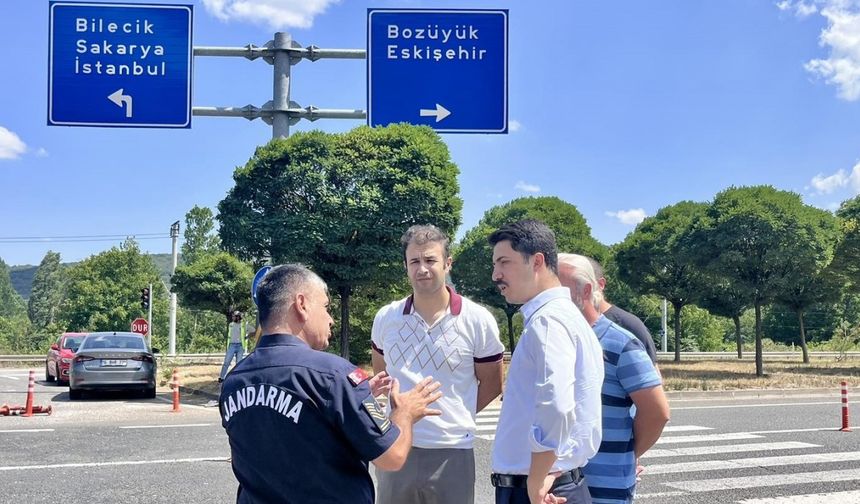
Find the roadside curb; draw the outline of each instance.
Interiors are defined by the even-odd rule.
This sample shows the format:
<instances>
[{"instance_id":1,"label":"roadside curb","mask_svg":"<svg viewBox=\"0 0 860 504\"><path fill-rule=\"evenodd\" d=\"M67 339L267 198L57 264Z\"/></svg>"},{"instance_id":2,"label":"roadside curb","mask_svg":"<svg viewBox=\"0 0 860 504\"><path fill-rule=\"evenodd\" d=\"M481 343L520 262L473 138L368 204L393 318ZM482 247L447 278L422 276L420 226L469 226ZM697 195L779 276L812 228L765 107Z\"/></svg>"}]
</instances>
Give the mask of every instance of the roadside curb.
<instances>
[{"instance_id":1,"label":"roadside curb","mask_svg":"<svg viewBox=\"0 0 860 504\"><path fill-rule=\"evenodd\" d=\"M836 388L817 388L815 389L754 389L732 390L704 391L695 390L689 391L667 391L666 395L669 400L715 399L719 400L742 399L793 397L831 397L836 398L840 396L840 389Z\"/></svg>"}]
</instances>

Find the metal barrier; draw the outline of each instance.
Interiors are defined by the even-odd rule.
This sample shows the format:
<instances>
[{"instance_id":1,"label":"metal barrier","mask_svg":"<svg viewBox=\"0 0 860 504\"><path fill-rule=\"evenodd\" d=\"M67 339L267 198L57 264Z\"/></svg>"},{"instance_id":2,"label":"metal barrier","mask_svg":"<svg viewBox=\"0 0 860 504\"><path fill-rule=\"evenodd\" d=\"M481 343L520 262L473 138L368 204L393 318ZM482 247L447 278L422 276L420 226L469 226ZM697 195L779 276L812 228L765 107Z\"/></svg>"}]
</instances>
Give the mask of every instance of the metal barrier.
<instances>
[{"instance_id":1,"label":"metal barrier","mask_svg":"<svg viewBox=\"0 0 860 504\"><path fill-rule=\"evenodd\" d=\"M156 354L156 358L160 363L166 361L185 364L194 363L222 363L224 358L224 352L218 353L194 354L178 354L174 356L169 356L165 354ZM681 352L681 360L738 360L736 352ZM0 362L28 364L39 363L44 363L46 355L0 355ZM839 357L850 359L860 359L860 351L842 352L809 352L810 359L833 359ZM800 358L803 354L799 351L779 351L777 352L764 352L762 358L772 360ZM659 361L671 361L674 357L674 352L657 352ZM744 352L743 361L752 361L756 357L753 351ZM511 352L505 352L504 357L508 362L511 356Z\"/></svg>"}]
</instances>

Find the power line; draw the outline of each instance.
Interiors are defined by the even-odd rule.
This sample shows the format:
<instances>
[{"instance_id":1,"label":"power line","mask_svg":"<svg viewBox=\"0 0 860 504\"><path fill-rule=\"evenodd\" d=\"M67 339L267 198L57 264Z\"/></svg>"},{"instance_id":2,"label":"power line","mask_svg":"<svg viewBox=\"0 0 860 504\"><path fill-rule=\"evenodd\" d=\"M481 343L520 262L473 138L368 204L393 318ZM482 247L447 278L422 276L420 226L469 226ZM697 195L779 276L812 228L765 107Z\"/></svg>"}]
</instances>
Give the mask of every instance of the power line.
<instances>
[{"instance_id":1,"label":"power line","mask_svg":"<svg viewBox=\"0 0 860 504\"><path fill-rule=\"evenodd\" d=\"M141 233L139 234L115 234L93 235L74 235L52 236L22 236L0 237L0 244L27 243L57 243L80 242L98 242L122 240L128 239L141 240L149 240L170 238L168 234L162 233Z\"/></svg>"}]
</instances>

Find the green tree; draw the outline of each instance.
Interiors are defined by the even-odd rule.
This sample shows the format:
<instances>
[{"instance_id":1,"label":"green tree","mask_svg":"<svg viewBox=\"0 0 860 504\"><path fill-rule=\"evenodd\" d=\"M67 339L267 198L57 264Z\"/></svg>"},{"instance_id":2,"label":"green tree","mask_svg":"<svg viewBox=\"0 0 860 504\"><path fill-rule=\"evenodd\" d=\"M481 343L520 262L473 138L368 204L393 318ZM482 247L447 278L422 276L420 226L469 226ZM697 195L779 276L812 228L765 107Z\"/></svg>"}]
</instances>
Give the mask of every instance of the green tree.
<instances>
[{"instance_id":1,"label":"green tree","mask_svg":"<svg viewBox=\"0 0 860 504\"><path fill-rule=\"evenodd\" d=\"M638 293L659 295L672 304L674 311L675 349L675 362L680 362L682 331L681 313L684 306L693 302L702 291L703 281L698 270L691 261L689 251L685 245L685 239L697 217L705 212L706 204L686 201L660 209L655 216L646 218L616 249L615 258L620 278Z\"/></svg>"},{"instance_id":2,"label":"green tree","mask_svg":"<svg viewBox=\"0 0 860 504\"><path fill-rule=\"evenodd\" d=\"M748 187L733 187L719 193L697 224L691 240L698 263L713 275L726 277L750 295L756 316L756 376L763 376L761 310L762 306L770 302L785 289L794 276L802 275L812 264L821 269L832 259L832 248L826 245L832 234L822 222L822 214L803 204L799 194L777 190L770 186Z\"/></svg>"},{"instance_id":3,"label":"green tree","mask_svg":"<svg viewBox=\"0 0 860 504\"><path fill-rule=\"evenodd\" d=\"M49 250L42 260L35 274L30 297L28 301L28 315L31 322L37 329L44 329L54 324L58 310L63 298L64 280L64 271L60 262L60 254Z\"/></svg>"},{"instance_id":4,"label":"green tree","mask_svg":"<svg viewBox=\"0 0 860 504\"><path fill-rule=\"evenodd\" d=\"M488 236L498 228L505 224L531 218L544 222L554 231L559 251L575 253L593 257L600 261L604 260L607 255L607 248L591 236L591 230L584 218L575 206L556 197L527 197L516 199L502 205L489 209L475 227L467 232L461 242L455 249L455 258L452 270L452 277L459 292L483 304L504 310L508 324L509 347L512 352L515 346L513 332L513 317L519 307L506 302L492 281L492 249L487 241Z\"/></svg>"},{"instance_id":5,"label":"green tree","mask_svg":"<svg viewBox=\"0 0 860 504\"><path fill-rule=\"evenodd\" d=\"M837 246L831 266L833 272L845 282L850 292L855 293L860 293L860 195L852 199L844 201L836 213L842 233L842 238Z\"/></svg>"},{"instance_id":6,"label":"green tree","mask_svg":"<svg viewBox=\"0 0 860 504\"><path fill-rule=\"evenodd\" d=\"M212 210L207 207L200 207L196 205L185 214L185 222L184 241L181 247L181 256L184 263L189 264L194 262L201 257L219 252L220 248L220 239L214 230L214 219Z\"/></svg>"},{"instance_id":7,"label":"green tree","mask_svg":"<svg viewBox=\"0 0 860 504\"><path fill-rule=\"evenodd\" d=\"M403 262L399 240L405 230L412 224L433 224L452 236L459 225L462 202L458 195L457 168L452 162L446 144L429 128L400 124L381 128L360 127L343 134L328 134L318 131L296 134L259 148L246 165L234 172L235 185L219 204L220 236L225 249L246 260L259 261L268 257L275 263L297 261L309 265L323 278L337 295L340 309L340 351L345 358L349 356L350 297L357 288L368 285L386 286L403 279Z\"/></svg>"},{"instance_id":8,"label":"green tree","mask_svg":"<svg viewBox=\"0 0 860 504\"><path fill-rule=\"evenodd\" d=\"M728 321L724 318L713 315L708 311L695 305L685 307L682 322L682 334L684 338L681 344L682 350L687 351L714 352L724 350L724 337L728 332Z\"/></svg>"},{"instance_id":9,"label":"green tree","mask_svg":"<svg viewBox=\"0 0 860 504\"><path fill-rule=\"evenodd\" d=\"M803 356L803 362L807 364L810 362L807 343L807 335L804 320L806 312L814 305L834 302L839 299L843 285L841 279L828 269L823 271L807 271L787 279L787 283L775 297L775 301L790 309L796 316L799 330L798 334Z\"/></svg>"},{"instance_id":10,"label":"green tree","mask_svg":"<svg viewBox=\"0 0 860 504\"><path fill-rule=\"evenodd\" d=\"M208 310L221 314L228 324L234 311L249 312L253 306L250 291L254 273L250 266L226 252L222 252L212 255L202 256L192 263L178 266L173 277L172 291L177 294L180 301L184 307L196 310Z\"/></svg>"},{"instance_id":11,"label":"green tree","mask_svg":"<svg viewBox=\"0 0 860 504\"><path fill-rule=\"evenodd\" d=\"M27 311L26 306L22 298L13 288L11 281L9 268L4 261L0 258L0 317L13 318L25 316Z\"/></svg>"},{"instance_id":12,"label":"green tree","mask_svg":"<svg viewBox=\"0 0 860 504\"><path fill-rule=\"evenodd\" d=\"M695 304L714 315L729 318L733 321L737 355L739 360L743 358L743 340L741 326L741 317L749 307L751 297L738 286L734 284L730 278L715 276L704 278L702 291Z\"/></svg>"},{"instance_id":13,"label":"green tree","mask_svg":"<svg viewBox=\"0 0 860 504\"><path fill-rule=\"evenodd\" d=\"M140 289L152 284L153 318L151 322L154 346L162 346L166 340L167 310L166 289L159 278L159 272L150 258L142 253L134 240L128 240L119 246L90 257L71 267L67 273L66 296L60 306L59 323L69 331L128 331L131 323L135 318L146 315L140 304Z\"/></svg>"}]
</instances>

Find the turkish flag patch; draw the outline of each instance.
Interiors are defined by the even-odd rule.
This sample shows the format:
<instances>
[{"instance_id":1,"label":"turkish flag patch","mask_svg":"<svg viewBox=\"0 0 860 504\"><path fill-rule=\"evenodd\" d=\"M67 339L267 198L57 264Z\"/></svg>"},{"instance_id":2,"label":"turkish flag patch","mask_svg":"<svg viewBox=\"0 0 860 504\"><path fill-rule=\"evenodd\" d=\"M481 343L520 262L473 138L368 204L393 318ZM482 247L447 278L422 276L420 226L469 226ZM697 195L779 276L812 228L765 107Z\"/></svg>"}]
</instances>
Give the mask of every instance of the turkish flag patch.
<instances>
[{"instance_id":1,"label":"turkish flag patch","mask_svg":"<svg viewBox=\"0 0 860 504\"><path fill-rule=\"evenodd\" d=\"M353 385L357 386L361 383L370 378L370 377L362 368L357 368L349 374L348 378Z\"/></svg>"}]
</instances>

